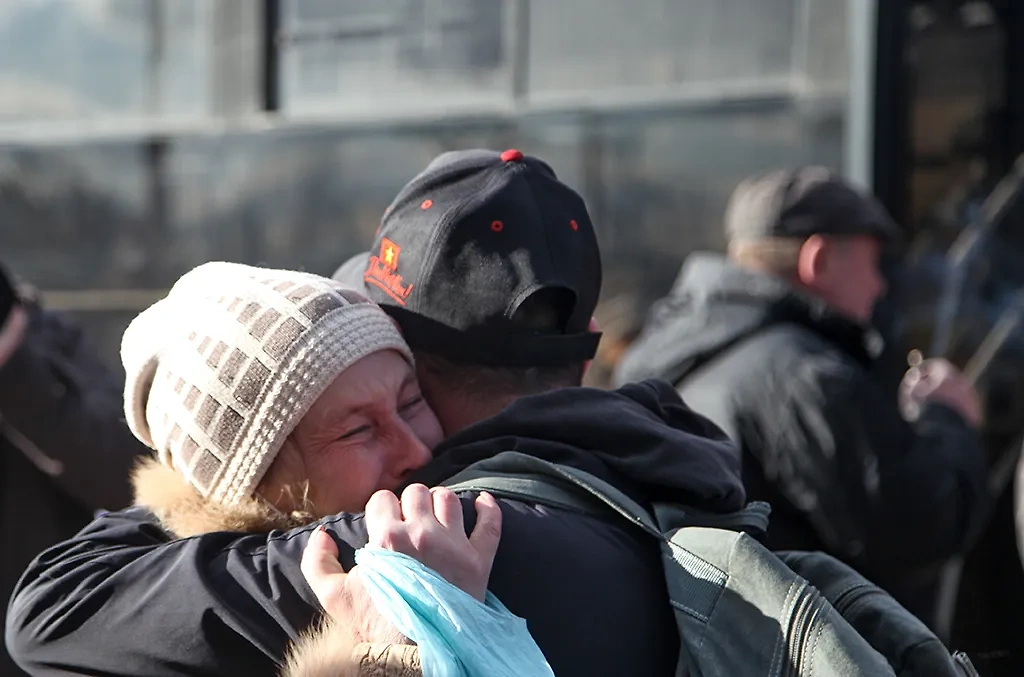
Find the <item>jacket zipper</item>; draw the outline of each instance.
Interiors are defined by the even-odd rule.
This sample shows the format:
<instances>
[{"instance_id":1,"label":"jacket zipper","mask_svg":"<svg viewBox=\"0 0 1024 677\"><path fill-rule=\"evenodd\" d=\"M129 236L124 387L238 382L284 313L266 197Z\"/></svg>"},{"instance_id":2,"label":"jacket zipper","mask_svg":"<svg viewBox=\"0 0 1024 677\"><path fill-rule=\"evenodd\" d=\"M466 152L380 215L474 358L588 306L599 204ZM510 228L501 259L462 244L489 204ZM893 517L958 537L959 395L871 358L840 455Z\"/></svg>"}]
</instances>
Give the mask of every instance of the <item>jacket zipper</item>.
<instances>
[{"instance_id":1,"label":"jacket zipper","mask_svg":"<svg viewBox=\"0 0 1024 677\"><path fill-rule=\"evenodd\" d=\"M804 587L796 604L790 622L787 637L789 650L788 654L789 660L783 672L783 677L799 677L804 661L804 657L814 622L818 617L824 599L816 588L808 584Z\"/></svg>"}]
</instances>

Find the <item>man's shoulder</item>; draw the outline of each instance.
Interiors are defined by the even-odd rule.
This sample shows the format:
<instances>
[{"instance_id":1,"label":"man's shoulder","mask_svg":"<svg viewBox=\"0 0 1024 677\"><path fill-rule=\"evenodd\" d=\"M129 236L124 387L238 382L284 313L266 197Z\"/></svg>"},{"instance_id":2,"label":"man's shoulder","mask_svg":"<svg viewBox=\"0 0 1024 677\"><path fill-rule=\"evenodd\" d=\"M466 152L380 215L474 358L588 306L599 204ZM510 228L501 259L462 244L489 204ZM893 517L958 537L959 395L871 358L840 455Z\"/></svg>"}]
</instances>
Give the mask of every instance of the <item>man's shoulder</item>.
<instances>
[{"instance_id":1,"label":"man's shoulder","mask_svg":"<svg viewBox=\"0 0 1024 677\"><path fill-rule=\"evenodd\" d=\"M735 417L774 418L790 410L794 399L806 404L812 402L823 391L834 397L842 398L844 393L858 393L867 373L861 363L811 329L795 323L779 323L749 338L704 367L701 372L682 384L679 391L684 400L698 412L710 418L734 439L740 433L735 428Z\"/></svg>"},{"instance_id":2,"label":"man's shoulder","mask_svg":"<svg viewBox=\"0 0 1024 677\"><path fill-rule=\"evenodd\" d=\"M845 361L851 359L820 333L805 325L797 322L782 322L770 326L763 329L751 339L751 343L764 347L769 346L787 356L822 355L831 356Z\"/></svg>"},{"instance_id":3,"label":"man's shoulder","mask_svg":"<svg viewBox=\"0 0 1024 677\"><path fill-rule=\"evenodd\" d=\"M502 537L490 581L490 590L516 614L529 620L531 632L557 674L668 674L677 656L678 637L666 596L658 544L624 523L516 500L499 499L503 515ZM623 653L622 646L631 646L631 651Z\"/></svg>"},{"instance_id":4,"label":"man's shoulder","mask_svg":"<svg viewBox=\"0 0 1024 677\"><path fill-rule=\"evenodd\" d=\"M732 392L734 397L744 392L757 393L774 389L775 377L791 377L797 369L837 368L859 369L855 360L813 330L797 323L780 323L762 329L737 341L684 381L681 391L687 401L686 392L693 392L695 387L705 391L710 386L724 388Z\"/></svg>"},{"instance_id":5,"label":"man's shoulder","mask_svg":"<svg viewBox=\"0 0 1024 677\"><path fill-rule=\"evenodd\" d=\"M544 587L554 579L561 586L588 585L588 581L577 578L580 562L587 562L588 575L598 579L612 571L620 573L633 568L637 574L649 574L651 570L661 572L659 544L647 534L611 512L607 515L586 514L579 510L555 507L524 498L498 497L502 513L502 533L497 556L494 582L499 589L514 587L513 596L531 595L529 586L538 584L533 574L544 579ZM475 492L461 494L466 532L471 532L475 524ZM628 580L622 580L622 584L629 586ZM532 584L521 585L532 580Z\"/></svg>"},{"instance_id":6,"label":"man's shoulder","mask_svg":"<svg viewBox=\"0 0 1024 677\"><path fill-rule=\"evenodd\" d=\"M737 346L736 355L743 355L750 370L760 374L773 373L791 376L799 371L807 375L841 373L848 377L862 377L866 372L864 366L844 349L812 329L797 323L780 323L763 330L744 345Z\"/></svg>"}]
</instances>

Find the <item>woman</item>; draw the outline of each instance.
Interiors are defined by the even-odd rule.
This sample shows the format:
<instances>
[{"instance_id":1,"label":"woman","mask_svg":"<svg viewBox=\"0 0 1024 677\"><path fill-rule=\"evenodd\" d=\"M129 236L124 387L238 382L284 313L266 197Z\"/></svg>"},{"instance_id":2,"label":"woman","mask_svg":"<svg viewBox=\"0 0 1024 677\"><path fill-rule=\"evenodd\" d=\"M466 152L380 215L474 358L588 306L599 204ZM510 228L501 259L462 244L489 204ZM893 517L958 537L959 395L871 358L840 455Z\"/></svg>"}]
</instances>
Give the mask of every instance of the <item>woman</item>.
<instances>
[{"instance_id":1,"label":"woman","mask_svg":"<svg viewBox=\"0 0 1024 677\"><path fill-rule=\"evenodd\" d=\"M425 464L442 435L438 422L420 394L409 350L395 325L383 311L357 293L331 280L308 274L216 262L202 265L181 278L166 297L139 315L124 333L121 355L126 372L125 411L131 432L157 452L157 459L144 462L134 474L136 502L155 513L169 530L181 537L212 531L266 532L302 525L338 512L360 512L375 491L400 487L409 473Z\"/></svg>"},{"instance_id":2,"label":"woman","mask_svg":"<svg viewBox=\"0 0 1024 677\"><path fill-rule=\"evenodd\" d=\"M492 496L481 494L476 501L478 521L471 537L463 529L461 504L451 491L412 484L399 499L390 492L430 459L430 449L441 440L440 426L419 392L409 350L395 325L379 307L339 283L308 274L210 262L183 276L165 298L135 318L124 334L121 353L126 372L125 409L131 432L157 452L158 459L144 462L135 473L136 502L150 509L179 538L209 531L267 531L300 526L334 513L367 511L369 546L390 549L415 558L482 602L500 534L501 512ZM290 674L315 676L323 670L357 674L360 666L376 669L397 663L403 672L419 662L417 651L378 613L356 574L345 574L336 558L337 549L324 531L315 533L302 567L324 607L339 622L328 632L311 636L293 658Z\"/></svg>"}]
</instances>

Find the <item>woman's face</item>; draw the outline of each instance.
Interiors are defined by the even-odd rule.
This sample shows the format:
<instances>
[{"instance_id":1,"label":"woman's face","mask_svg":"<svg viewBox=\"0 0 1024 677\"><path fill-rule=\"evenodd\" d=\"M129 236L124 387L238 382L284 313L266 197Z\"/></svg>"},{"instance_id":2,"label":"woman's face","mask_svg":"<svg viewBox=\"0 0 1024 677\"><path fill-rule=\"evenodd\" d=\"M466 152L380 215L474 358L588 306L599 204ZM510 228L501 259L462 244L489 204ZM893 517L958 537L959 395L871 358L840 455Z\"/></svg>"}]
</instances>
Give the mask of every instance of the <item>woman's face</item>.
<instances>
[{"instance_id":1,"label":"woman's face","mask_svg":"<svg viewBox=\"0 0 1024 677\"><path fill-rule=\"evenodd\" d=\"M398 352L387 350L364 357L342 373L317 400L289 437L260 487L259 493L282 509L301 507L303 497L288 494L299 490L308 480L308 505L319 515L362 511L371 495L378 489L397 489L411 472L425 465L431 457L431 449L442 440L442 430L432 411L423 399L413 370Z\"/></svg>"}]
</instances>

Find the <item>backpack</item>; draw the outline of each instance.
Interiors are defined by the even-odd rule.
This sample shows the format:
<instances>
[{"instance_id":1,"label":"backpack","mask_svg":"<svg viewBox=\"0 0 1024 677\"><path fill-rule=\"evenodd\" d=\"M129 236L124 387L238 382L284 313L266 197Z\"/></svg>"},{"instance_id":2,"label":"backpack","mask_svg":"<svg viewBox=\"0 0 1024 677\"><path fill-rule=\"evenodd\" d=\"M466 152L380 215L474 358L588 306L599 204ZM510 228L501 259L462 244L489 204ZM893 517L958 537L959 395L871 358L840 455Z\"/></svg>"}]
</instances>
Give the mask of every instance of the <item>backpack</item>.
<instances>
[{"instance_id":1,"label":"backpack","mask_svg":"<svg viewBox=\"0 0 1024 677\"><path fill-rule=\"evenodd\" d=\"M726 515L705 513L679 505L656 502L649 511L606 482L584 471L514 452L505 452L474 464L444 483L456 493L487 491L498 497L534 503L628 524L659 543L669 599L679 630L680 654L676 677L803 677L877 677L887 675L903 677L970 677L978 674L964 654L951 655L931 631L890 596L839 561L821 553L792 552L772 554L753 537L767 530L769 506L755 501L740 512Z\"/></svg>"}]
</instances>

